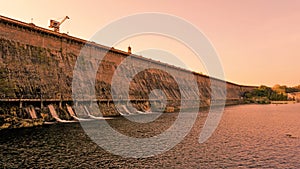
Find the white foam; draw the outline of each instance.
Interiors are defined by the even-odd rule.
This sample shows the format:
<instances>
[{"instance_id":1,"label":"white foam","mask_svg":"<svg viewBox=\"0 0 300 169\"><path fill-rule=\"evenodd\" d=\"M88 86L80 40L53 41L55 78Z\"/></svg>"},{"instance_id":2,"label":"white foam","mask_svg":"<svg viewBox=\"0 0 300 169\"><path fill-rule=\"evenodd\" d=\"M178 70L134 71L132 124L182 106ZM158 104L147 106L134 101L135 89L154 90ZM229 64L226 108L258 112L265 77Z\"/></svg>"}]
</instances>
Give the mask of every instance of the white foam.
<instances>
[{"instance_id":1,"label":"white foam","mask_svg":"<svg viewBox=\"0 0 300 169\"><path fill-rule=\"evenodd\" d=\"M49 104L51 105L48 105L48 107L52 116L55 120L59 122L66 123L74 122L76 121L72 121L64 120L60 119L56 112L56 111L53 105Z\"/></svg>"},{"instance_id":2,"label":"white foam","mask_svg":"<svg viewBox=\"0 0 300 169\"><path fill-rule=\"evenodd\" d=\"M88 107L84 106L84 109L89 117L93 119L103 120L108 119L113 119L110 117L101 117L103 116L97 117L93 115L89 113L91 112L86 108Z\"/></svg>"}]
</instances>

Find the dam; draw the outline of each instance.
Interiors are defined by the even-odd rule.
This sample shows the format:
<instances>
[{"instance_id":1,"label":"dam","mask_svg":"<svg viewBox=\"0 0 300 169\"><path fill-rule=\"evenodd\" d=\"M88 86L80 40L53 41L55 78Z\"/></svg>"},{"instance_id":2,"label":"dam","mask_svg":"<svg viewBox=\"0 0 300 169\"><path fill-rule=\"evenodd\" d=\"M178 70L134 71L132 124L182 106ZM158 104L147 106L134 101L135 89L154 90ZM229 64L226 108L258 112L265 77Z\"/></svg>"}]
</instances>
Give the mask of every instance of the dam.
<instances>
[{"instance_id":1,"label":"dam","mask_svg":"<svg viewBox=\"0 0 300 169\"><path fill-rule=\"evenodd\" d=\"M134 113L129 107L124 106L117 110L113 99L120 96L114 96L112 92L112 85L113 75L124 59L130 57L134 64L129 64L122 67L122 72L134 72L138 74L130 81L129 90L129 99L120 98L117 102L130 102L138 113L150 111L150 105L159 107L159 97L154 92L154 98L149 98L149 94L155 89L159 89L164 92L167 102L164 108L164 112L176 112L180 109L196 109L209 107L213 101L219 101L211 99L211 95L212 87L218 89L219 85L211 86L212 81L220 85L226 85L226 92L220 92L220 98L226 97L226 105L231 105L243 103L243 93L247 91L253 90L256 86L244 86L224 81L211 77L171 65L132 54L130 50L124 51L105 46L61 33L56 32L37 26L32 23L26 23L5 17L0 15L0 112L1 118L0 124L1 128L14 128L38 125L48 122L61 121L72 121L80 119L102 118ZM86 96L79 98L72 98L72 83L74 80L74 69L80 54L90 58L99 55L105 55L100 63L93 61L88 62L91 68L98 69L95 80L95 98L91 99ZM186 93L197 93L200 99L194 100L191 98L185 101L189 103L199 101L199 107L181 107L180 97ZM198 89L186 88L181 91L172 76L166 72L171 72L175 74L180 74L180 80L184 84L190 84L192 80L196 79ZM138 69L140 65L152 65L158 69L149 69L139 72ZM89 106L91 102L97 104L103 114L98 114ZM79 115L72 107L74 105L79 105L84 113ZM82 86L80 90L84 93L88 92L86 87ZM192 74L194 79L188 78L187 74ZM129 80L124 75L123 80ZM87 86L94 83L87 82ZM83 80L79 78L77 80Z\"/></svg>"}]
</instances>

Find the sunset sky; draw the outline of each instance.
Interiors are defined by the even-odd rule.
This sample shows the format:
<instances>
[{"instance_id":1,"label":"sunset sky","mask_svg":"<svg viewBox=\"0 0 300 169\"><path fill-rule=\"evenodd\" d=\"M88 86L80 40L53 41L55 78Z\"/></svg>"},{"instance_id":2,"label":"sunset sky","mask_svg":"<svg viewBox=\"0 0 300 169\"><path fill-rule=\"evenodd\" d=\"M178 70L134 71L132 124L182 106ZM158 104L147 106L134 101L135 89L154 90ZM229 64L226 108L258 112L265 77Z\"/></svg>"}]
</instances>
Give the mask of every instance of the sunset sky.
<instances>
[{"instance_id":1,"label":"sunset sky","mask_svg":"<svg viewBox=\"0 0 300 169\"><path fill-rule=\"evenodd\" d=\"M205 1L197 0L190 1L176 0L154 0L150 1L134 0L112 0L86 1L67 0L63 1L55 0L38 1L34 0L0 0L0 15L27 22L31 22L31 17L35 25L47 28L49 24L49 19L61 19L67 15L71 18L62 25L61 32L74 36L88 40L100 29L106 25L122 17L134 14L148 12L158 12L170 14L181 18L194 25L206 35L216 49L223 67L226 79L227 80L235 83L247 85L265 85L272 86L276 84L294 86L300 84L300 70L298 65L300 64L300 1L296 0L229 0L221 1L210 0ZM144 48L152 48L151 43L147 44L142 44L143 40L135 37L115 46L125 51L128 43L133 47L133 53L141 51ZM189 57L189 53L185 51L185 56L180 58L188 63ZM206 72L200 68L196 71ZM169 41L161 40L161 43ZM171 47L165 50L172 50ZM154 39L158 37L151 37Z\"/></svg>"}]
</instances>

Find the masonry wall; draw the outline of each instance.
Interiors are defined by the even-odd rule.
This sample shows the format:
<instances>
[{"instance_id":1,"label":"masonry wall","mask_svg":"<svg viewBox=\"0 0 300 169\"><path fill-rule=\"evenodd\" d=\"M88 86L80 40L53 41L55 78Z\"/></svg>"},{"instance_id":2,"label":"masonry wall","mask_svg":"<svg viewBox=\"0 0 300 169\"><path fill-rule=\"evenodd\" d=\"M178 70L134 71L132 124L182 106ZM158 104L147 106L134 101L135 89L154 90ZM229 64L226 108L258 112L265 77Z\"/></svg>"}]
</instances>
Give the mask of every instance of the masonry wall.
<instances>
[{"instance_id":1,"label":"masonry wall","mask_svg":"<svg viewBox=\"0 0 300 169\"><path fill-rule=\"evenodd\" d=\"M95 88L96 94L98 100L111 100L111 81L114 73L124 59L129 57L129 53L107 47L63 34L57 33L29 24L9 19L10 18L0 17L0 99L18 99L22 98L31 99L53 99L72 100L72 80L74 80L74 66L80 55L91 59L86 63L91 65L87 68L97 69ZM149 93L154 89L162 89L169 100L168 106L175 107L180 105L180 99L181 95L192 93L198 93L202 107L209 106L210 102L211 89L209 77L191 72L166 64L140 57L132 54L129 58L133 61L124 67L122 71L125 72L137 73L130 83L129 93L132 100L146 100L143 102L135 102L135 106L139 109L147 109L147 101ZM227 104L235 104L241 102L241 97L244 92L254 88L226 82L227 92ZM198 87L197 90L189 88L184 89L180 92L179 88L171 74L180 75L178 79L183 84L189 84L196 79ZM100 107L109 115L116 115L113 106L101 102ZM137 69L149 66L150 65L155 68L138 73ZM87 89L89 82L85 82L80 90L85 94ZM211 79L220 84L225 83L216 79ZM84 77L76 76L77 80L84 80ZM126 74L123 80L129 80ZM193 78L188 78L191 73ZM221 96L226 93L220 93ZM99 64L100 59L102 60ZM213 87L218 88L218 86Z\"/></svg>"}]
</instances>

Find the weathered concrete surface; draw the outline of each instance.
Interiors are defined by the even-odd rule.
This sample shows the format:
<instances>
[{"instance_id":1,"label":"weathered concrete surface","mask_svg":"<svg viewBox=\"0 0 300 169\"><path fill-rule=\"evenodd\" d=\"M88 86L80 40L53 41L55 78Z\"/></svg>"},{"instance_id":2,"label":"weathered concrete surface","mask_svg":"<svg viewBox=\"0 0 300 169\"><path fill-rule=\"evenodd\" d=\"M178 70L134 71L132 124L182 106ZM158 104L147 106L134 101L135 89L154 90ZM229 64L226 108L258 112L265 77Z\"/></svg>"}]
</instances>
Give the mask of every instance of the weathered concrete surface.
<instances>
[{"instance_id":1,"label":"weathered concrete surface","mask_svg":"<svg viewBox=\"0 0 300 169\"><path fill-rule=\"evenodd\" d=\"M75 76L73 72L75 64L79 57L80 51L83 58L91 59L85 64L89 64L91 69L97 69L95 85L96 97L99 106L104 116L114 116L119 115L111 101L112 97L111 92L111 84L114 73L122 61L130 55L130 53L107 47L63 34L58 33L32 25L0 16L0 99L37 99L42 100L39 102L11 103L0 101L1 115L1 119L6 119L7 116L16 117L23 119L30 118L25 110L26 106L32 105L36 108L38 118L48 121L52 121L53 119L46 108L47 104L53 104L53 102L40 102L47 99L54 99L64 101L70 101L72 106L72 80L85 80L82 76ZM130 81L129 90L129 96L135 108L142 111L149 110L148 94L154 89L158 89L162 90L168 99L167 110L178 110L180 107L180 102L181 94L197 92L200 98L200 107L206 107L210 105L211 86L209 77L184 70L176 67L151 60L135 55L131 55L132 63L123 67L123 72L133 72L138 74ZM235 84L226 82L227 93L226 98L226 104L236 104L242 102L241 97L244 92L255 88L250 86L242 86ZM181 75L179 80L184 84L189 84L196 79L198 89L187 88L180 92L177 84L173 77L166 71ZM57 105L56 109L59 115L63 119L72 119L66 110L65 105ZM150 64L154 65L159 69L148 69L138 73L138 68ZM82 93L86 93L92 83L87 82L82 85L80 89ZM95 56L104 56L99 64ZM187 78L186 74L192 74L194 78ZM214 79L220 84L225 82ZM128 76L123 78L128 81Z\"/></svg>"}]
</instances>

